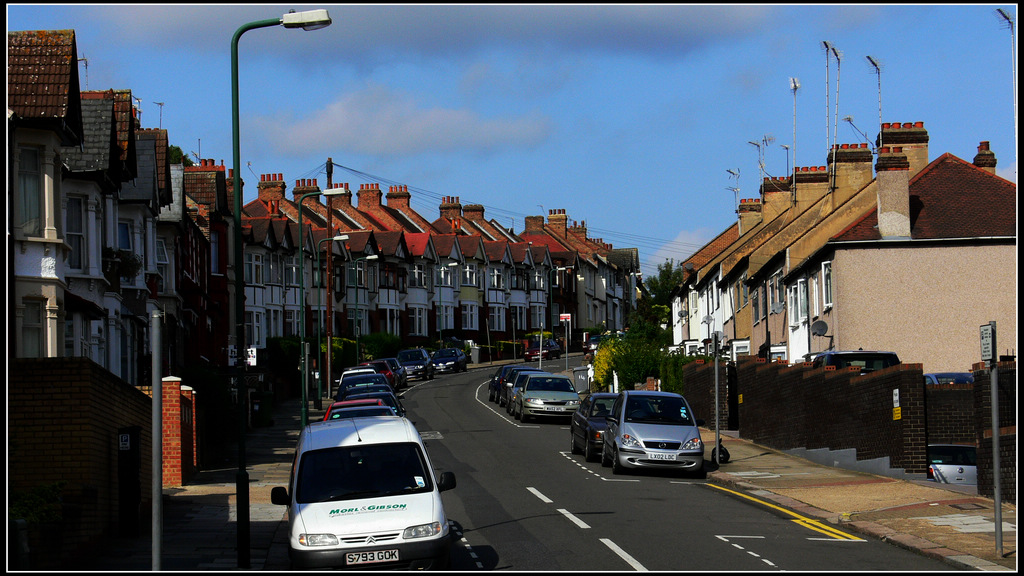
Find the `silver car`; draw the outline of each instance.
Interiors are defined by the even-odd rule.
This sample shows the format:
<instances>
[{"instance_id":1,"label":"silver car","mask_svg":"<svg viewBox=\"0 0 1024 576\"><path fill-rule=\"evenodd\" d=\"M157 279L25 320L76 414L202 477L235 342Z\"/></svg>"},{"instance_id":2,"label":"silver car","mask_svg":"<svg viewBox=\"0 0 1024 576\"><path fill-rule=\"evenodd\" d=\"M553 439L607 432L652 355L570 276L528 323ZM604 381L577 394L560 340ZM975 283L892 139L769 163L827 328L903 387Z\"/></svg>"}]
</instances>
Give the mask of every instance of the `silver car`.
<instances>
[{"instance_id":1,"label":"silver car","mask_svg":"<svg viewBox=\"0 0 1024 576\"><path fill-rule=\"evenodd\" d=\"M566 376L540 372L527 374L524 382L513 400L513 416L518 420L525 422L534 416L571 416L579 408L580 402L579 394L575 390L572 380Z\"/></svg>"},{"instance_id":2,"label":"silver car","mask_svg":"<svg viewBox=\"0 0 1024 576\"><path fill-rule=\"evenodd\" d=\"M609 467L617 474L627 469L670 469L705 477L704 460L704 447L698 426L703 425L703 420L696 419L687 401L680 395L675 393L643 390L627 390L619 393L608 416L602 456L602 466Z\"/></svg>"},{"instance_id":3,"label":"silver car","mask_svg":"<svg viewBox=\"0 0 1024 576\"><path fill-rule=\"evenodd\" d=\"M928 479L941 483L954 484L977 485L977 449L974 445L934 444L927 447L928 467L927 475Z\"/></svg>"}]
</instances>

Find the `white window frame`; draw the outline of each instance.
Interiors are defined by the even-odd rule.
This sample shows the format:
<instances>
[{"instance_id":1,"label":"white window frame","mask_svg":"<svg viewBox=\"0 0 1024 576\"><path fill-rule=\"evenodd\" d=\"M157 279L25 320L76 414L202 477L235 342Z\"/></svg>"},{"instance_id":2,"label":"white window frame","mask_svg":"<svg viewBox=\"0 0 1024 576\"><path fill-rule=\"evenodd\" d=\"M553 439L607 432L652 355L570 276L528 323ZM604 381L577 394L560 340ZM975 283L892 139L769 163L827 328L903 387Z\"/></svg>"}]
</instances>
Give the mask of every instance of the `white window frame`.
<instances>
[{"instance_id":1,"label":"white window frame","mask_svg":"<svg viewBox=\"0 0 1024 576\"><path fill-rule=\"evenodd\" d=\"M71 247L67 262L70 270L82 271L88 268L89 261L85 243L87 197L74 195L67 197L65 213L65 242ZM75 217L73 206L77 206L77 217Z\"/></svg>"},{"instance_id":2,"label":"white window frame","mask_svg":"<svg viewBox=\"0 0 1024 576\"><path fill-rule=\"evenodd\" d=\"M169 291L173 288L170 276L170 265L169 258L167 254L166 244L163 238L156 238L156 259L157 269L159 277L158 282L158 293L165 293Z\"/></svg>"},{"instance_id":3,"label":"white window frame","mask_svg":"<svg viewBox=\"0 0 1024 576\"><path fill-rule=\"evenodd\" d=\"M478 287L478 271L476 263L467 263L462 267L461 286L467 286Z\"/></svg>"},{"instance_id":4,"label":"white window frame","mask_svg":"<svg viewBox=\"0 0 1024 576\"><path fill-rule=\"evenodd\" d=\"M823 309L823 311L829 311L832 307L834 302L833 295L832 261L827 261L822 263L821 268Z\"/></svg>"},{"instance_id":5,"label":"white window frame","mask_svg":"<svg viewBox=\"0 0 1024 576\"><path fill-rule=\"evenodd\" d=\"M411 265L409 275L409 288L427 288L427 279L425 265L421 263L415 263Z\"/></svg>"},{"instance_id":6,"label":"white window frame","mask_svg":"<svg viewBox=\"0 0 1024 576\"><path fill-rule=\"evenodd\" d=\"M410 307L409 311L410 323L410 336L428 336L429 325L428 322L428 310L423 307Z\"/></svg>"},{"instance_id":7,"label":"white window frame","mask_svg":"<svg viewBox=\"0 0 1024 576\"><path fill-rule=\"evenodd\" d=\"M20 146L18 152L18 200L19 206L17 226L25 236L39 237L44 235L44 184L43 161L44 150L37 146Z\"/></svg>"},{"instance_id":8,"label":"white window frame","mask_svg":"<svg viewBox=\"0 0 1024 576\"><path fill-rule=\"evenodd\" d=\"M489 329L493 331L497 331L501 332L505 331L505 325L506 321L505 308L491 307L489 310Z\"/></svg>"},{"instance_id":9,"label":"white window frame","mask_svg":"<svg viewBox=\"0 0 1024 576\"><path fill-rule=\"evenodd\" d=\"M479 330L479 325L478 312L479 306L473 302L464 302L461 304L462 318L462 329L467 330Z\"/></svg>"}]
</instances>

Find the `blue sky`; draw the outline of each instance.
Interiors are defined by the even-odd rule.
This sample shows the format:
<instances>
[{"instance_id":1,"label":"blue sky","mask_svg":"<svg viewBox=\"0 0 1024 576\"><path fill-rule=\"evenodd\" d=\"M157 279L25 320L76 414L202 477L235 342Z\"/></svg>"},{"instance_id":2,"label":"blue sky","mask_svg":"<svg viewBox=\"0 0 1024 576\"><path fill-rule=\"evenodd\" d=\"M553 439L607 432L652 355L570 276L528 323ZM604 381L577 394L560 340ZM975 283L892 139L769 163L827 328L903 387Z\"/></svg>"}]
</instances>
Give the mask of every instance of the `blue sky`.
<instances>
[{"instance_id":1,"label":"blue sky","mask_svg":"<svg viewBox=\"0 0 1024 576\"><path fill-rule=\"evenodd\" d=\"M563 208L571 221L585 222L590 235L620 248L638 247L645 275L667 259L679 262L736 221L735 199L757 197L761 155L766 175L784 176L795 166L824 166L830 143L874 141L881 122L923 122L930 135L930 159L947 152L971 162L981 141L990 141L1002 177L1017 182L1014 38L995 10L1003 7L1016 20L1016 5L632 5L244 5L7 5L8 30L76 30L82 90L130 89L142 111L142 126L166 128L173 145L231 166L230 43L235 30L249 22L279 17L290 10L327 8L334 24L314 32L273 27L245 32L239 45L242 176L247 182L245 201L254 199L260 174L281 173L290 190L297 179L315 178L325 188L327 158L335 163L333 182L408 185L414 209L433 220L445 195L485 207L485 216L521 233L525 217ZM827 57L823 42L830 42L842 57ZM866 59L869 55L882 65L880 76ZM789 78L800 80L795 97Z\"/></svg>"}]
</instances>

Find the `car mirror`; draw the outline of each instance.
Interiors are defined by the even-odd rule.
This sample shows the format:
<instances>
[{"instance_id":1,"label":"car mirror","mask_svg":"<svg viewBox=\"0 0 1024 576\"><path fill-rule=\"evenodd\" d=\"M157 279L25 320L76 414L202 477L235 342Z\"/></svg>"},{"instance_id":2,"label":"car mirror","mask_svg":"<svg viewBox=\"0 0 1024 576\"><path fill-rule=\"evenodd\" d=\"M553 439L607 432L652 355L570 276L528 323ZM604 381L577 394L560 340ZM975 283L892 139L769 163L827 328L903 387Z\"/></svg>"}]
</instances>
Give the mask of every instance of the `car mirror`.
<instances>
[{"instance_id":1,"label":"car mirror","mask_svg":"<svg viewBox=\"0 0 1024 576\"><path fill-rule=\"evenodd\" d=\"M287 488L280 487L273 487L271 493L271 502L276 505L290 505L290 498L287 492Z\"/></svg>"},{"instance_id":2,"label":"car mirror","mask_svg":"<svg viewBox=\"0 0 1024 576\"><path fill-rule=\"evenodd\" d=\"M452 489L456 487L456 480L455 476L453 472L448 471L441 473L438 482L438 487L439 491L446 491Z\"/></svg>"}]
</instances>

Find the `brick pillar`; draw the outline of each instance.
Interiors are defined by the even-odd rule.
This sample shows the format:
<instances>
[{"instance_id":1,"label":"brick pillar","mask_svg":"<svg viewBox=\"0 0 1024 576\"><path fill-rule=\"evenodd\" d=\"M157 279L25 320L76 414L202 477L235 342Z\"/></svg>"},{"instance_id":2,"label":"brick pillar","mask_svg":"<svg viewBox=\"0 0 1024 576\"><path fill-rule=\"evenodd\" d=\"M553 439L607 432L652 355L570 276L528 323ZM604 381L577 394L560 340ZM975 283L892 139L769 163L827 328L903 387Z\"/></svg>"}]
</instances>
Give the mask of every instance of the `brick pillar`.
<instances>
[{"instance_id":1,"label":"brick pillar","mask_svg":"<svg viewBox=\"0 0 1024 576\"><path fill-rule=\"evenodd\" d=\"M181 419L181 379L176 377L164 377L162 381L162 405L161 412L163 437L162 442L162 468L163 486L182 486L182 442Z\"/></svg>"}]
</instances>

